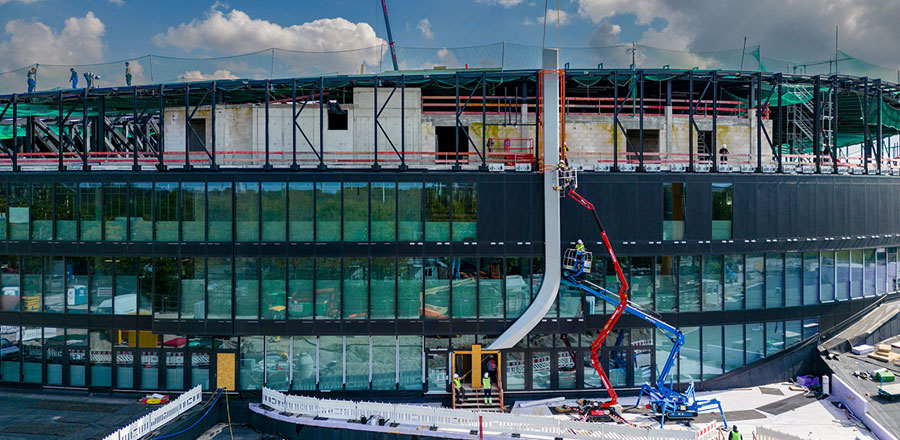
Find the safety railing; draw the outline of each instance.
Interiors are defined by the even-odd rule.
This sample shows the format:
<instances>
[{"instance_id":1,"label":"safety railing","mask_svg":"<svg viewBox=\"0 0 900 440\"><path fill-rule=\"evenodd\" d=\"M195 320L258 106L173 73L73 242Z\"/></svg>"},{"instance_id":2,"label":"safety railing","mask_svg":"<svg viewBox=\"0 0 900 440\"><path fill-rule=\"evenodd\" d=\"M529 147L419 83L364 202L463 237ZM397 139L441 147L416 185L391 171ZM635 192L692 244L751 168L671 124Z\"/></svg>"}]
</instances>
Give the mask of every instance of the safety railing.
<instances>
[{"instance_id":1,"label":"safety railing","mask_svg":"<svg viewBox=\"0 0 900 440\"><path fill-rule=\"evenodd\" d=\"M144 436L169 422L196 405L202 401L202 388L198 385L180 396L173 401L159 408L124 427L103 438L103 440L136 440Z\"/></svg>"},{"instance_id":2,"label":"safety railing","mask_svg":"<svg viewBox=\"0 0 900 440\"><path fill-rule=\"evenodd\" d=\"M628 440L660 440L664 439L709 440L716 439L719 431L715 421L702 425L695 431L647 428L610 424L594 423L572 420L563 420L551 417L480 412L466 410L413 405L319 399L309 397L289 395L267 388L263 388L262 403L276 411L303 416L347 420L376 417L388 422L418 427L432 427L438 429L475 431L486 433L571 439L600 440L605 439ZM361 425L351 424L348 429Z\"/></svg>"}]
</instances>

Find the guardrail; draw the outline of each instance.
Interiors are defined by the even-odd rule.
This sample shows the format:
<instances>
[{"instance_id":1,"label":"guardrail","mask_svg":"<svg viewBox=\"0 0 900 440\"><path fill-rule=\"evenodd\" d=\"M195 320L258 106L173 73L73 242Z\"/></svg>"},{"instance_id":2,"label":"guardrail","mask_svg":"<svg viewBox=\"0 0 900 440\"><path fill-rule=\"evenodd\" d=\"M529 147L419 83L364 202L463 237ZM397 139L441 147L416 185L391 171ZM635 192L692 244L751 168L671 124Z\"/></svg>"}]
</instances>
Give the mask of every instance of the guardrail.
<instances>
[{"instance_id":1,"label":"guardrail","mask_svg":"<svg viewBox=\"0 0 900 440\"><path fill-rule=\"evenodd\" d=\"M289 395L263 387L262 403L278 411L305 416L346 420L358 420L362 418L378 417L390 422L406 425L433 427L439 429L447 429L524 435L554 438L594 440L612 439L621 440L653 440L672 439L695 440L715 440L718 435L717 422L713 421L696 431L670 430L595 423L538 416L524 416L500 413L484 413L465 410L402 404L396 404L334 400Z\"/></svg>"},{"instance_id":2,"label":"guardrail","mask_svg":"<svg viewBox=\"0 0 900 440\"><path fill-rule=\"evenodd\" d=\"M128 425L103 438L103 440L136 440L144 436L174 419L189 409L199 404L202 400L202 388L198 385L169 403L140 418Z\"/></svg>"}]
</instances>

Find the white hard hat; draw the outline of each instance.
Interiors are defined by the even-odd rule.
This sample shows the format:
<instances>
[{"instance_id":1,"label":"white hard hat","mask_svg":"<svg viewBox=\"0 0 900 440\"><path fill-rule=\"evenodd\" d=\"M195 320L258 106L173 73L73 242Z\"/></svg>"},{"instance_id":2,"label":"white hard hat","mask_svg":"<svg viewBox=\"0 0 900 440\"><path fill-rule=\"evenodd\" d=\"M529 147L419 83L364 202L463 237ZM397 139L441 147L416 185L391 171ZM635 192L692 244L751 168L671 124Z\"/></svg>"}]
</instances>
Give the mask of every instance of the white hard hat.
<instances>
[{"instance_id":1,"label":"white hard hat","mask_svg":"<svg viewBox=\"0 0 900 440\"><path fill-rule=\"evenodd\" d=\"M454 374L454 378L459 378L459 375L458 374Z\"/></svg>"},{"instance_id":2,"label":"white hard hat","mask_svg":"<svg viewBox=\"0 0 900 440\"><path fill-rule=\"evenodd\" d=\"M579 244L583 244L583 241L580 239L578 239L577 242Z\"/></svg>"},{"instance_id":3,"label":"white hard hat","mask_svg":"<svg viewBox=\"0 0 900 440\"><path fill-rule=\"evenodd\" d=\"M485 378L488 378L489 376L490 375L486 372L484 375Z\"/></svg>"}]
</instances>

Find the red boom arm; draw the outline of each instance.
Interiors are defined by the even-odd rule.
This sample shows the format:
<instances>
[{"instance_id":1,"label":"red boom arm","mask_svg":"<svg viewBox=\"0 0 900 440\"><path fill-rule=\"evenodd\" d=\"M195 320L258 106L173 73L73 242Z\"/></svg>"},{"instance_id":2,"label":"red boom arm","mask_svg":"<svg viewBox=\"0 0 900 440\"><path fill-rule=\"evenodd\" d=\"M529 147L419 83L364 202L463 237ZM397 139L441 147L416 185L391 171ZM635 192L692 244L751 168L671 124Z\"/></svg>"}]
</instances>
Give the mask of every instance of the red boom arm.
<instances>
[{"instance_id":1,"label":"red boom arm","mask_svg":"<svg viewBox=\"0 0 900 440\"><path fill-rule=\"evenodd\" d=\"M609 407L617 404L617 395L610 382L599 360L598 354L601 349L606 338L626 308L627 300L628 284L612 247L609 241L604 228L595 207L588 201L576 193L574 189L569 191L568 195L588 210L591 211L600 230L602 239L610 258L613 263L619 283L619 303L591 346L591 363L597 372L606 390L610 396L610 401L603 403L601 407Z\"/></svg>"}]
</instances>

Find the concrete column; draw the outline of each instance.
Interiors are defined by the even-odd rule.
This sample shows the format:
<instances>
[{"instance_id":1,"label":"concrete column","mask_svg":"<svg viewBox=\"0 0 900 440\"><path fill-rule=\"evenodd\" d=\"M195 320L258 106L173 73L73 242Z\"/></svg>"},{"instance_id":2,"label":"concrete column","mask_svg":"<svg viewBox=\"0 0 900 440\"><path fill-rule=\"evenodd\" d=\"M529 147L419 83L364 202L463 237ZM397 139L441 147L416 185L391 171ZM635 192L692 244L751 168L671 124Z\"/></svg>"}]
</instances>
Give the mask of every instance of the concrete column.
<instances>
[{"instance_id":1,"label":"concrete column","mask_svg":"<svg viewBox=\"0 0 900 440\"><path fill-rule=\"evenodd\" d=\"M542 174L543 184L545 239L545 269L544 280L541 288L531 305L488 349L492 350L507 349L512 347L529 333L544 317L557 298L561 273L560 210L560 196L553 188L555 173L547 171ZM543 49L543 69L552 72L545 75L543 81L543 107L542 111L543 127L543 158L545 167L558 164L560 159L560 112L558 62L558 49Z\"/></svg>"}]
</instances>

